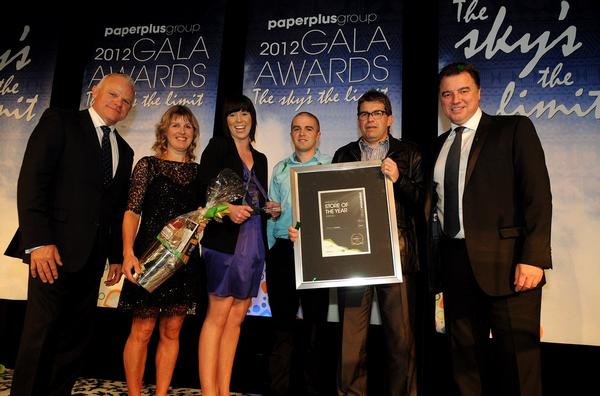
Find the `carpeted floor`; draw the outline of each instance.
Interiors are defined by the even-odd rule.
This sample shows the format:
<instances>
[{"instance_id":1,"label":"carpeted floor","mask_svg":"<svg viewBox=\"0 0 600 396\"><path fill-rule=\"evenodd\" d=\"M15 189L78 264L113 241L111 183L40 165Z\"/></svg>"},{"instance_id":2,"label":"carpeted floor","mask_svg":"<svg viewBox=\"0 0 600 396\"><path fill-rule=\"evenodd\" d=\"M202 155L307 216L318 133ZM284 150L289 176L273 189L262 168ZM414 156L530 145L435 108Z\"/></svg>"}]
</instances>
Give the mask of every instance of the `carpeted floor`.
<instances>
[{"instance_id":1,"label":"carpeted floor","mask_svg":"<svg viewBox=\"0 0 600 396\"><path fill-rule=\"evenodd\" d=\"M126 382L96 379L86 379L80 378L76 383L73 389L72 395L116 396L127 396L127 391ZM0 396L5 396L9 395L11 381L12 379L12 370L7 369L2 373L0 373ZM200 390L188 388L176 388L169 391L169 395L176 396L188 396L201 395ZM142 392L142 396L150 396L155 394L155 387L152 385L147 385ZM261 396L254 394L248 394L234 393L231 395L242 396Z\"/></svg>"}]
</instances>

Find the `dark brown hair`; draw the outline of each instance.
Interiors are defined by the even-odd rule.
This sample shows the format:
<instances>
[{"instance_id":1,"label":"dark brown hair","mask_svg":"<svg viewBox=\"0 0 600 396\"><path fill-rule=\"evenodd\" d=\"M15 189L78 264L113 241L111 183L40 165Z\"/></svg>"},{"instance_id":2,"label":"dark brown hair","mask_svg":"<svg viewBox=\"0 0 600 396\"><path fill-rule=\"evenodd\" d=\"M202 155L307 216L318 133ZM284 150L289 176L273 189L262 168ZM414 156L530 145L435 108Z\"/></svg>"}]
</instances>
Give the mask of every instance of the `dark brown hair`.
<instances>
[{"instance_id":1,"label":"dark brown hair","mask_svg":"<svg viewBox=\"0 0 600 396\"><path fill-rule=\"evenodd\" d=\"M472 64L468 63L459 62L455 62L447 65L441 69L438 75L438 90L441 85L442 79L446 77L453 76L466 72L471 76L475 83L478 88L480 88L480 77L478 69Z\"/></svg>"},{"instance_id":2,"label":"dark brown hair","mask_svg":"<svg viewBox=\"0 0 600 396\"><path fill-rule=\"evenodd\" d=\"M251 128L249 134L250 142L255 142L256 125L257 127L256 112L253 103L249 98L243 95L238 96L233 96L225 99L223 107L222 121L223 123L223 130L224 136L231 136L227 121L227 117L231 114L240 111L246 111L250 113L252 120Z\"/></svg>"},{"instance_id":3,"label":"dark brown hair","mask_svg":"<svg viewBox=\"0 0 600 396\"><path fill-rule=\"evenodd\" d=\"M362 103L367 102L379 102L384 105L384 109L387 115L392 115L392 108L391 103L388 96L384 93L375 89L371 89L363 94L359 99L357 105L357 115L360 110Z\"/></svg>"}]
</instances>

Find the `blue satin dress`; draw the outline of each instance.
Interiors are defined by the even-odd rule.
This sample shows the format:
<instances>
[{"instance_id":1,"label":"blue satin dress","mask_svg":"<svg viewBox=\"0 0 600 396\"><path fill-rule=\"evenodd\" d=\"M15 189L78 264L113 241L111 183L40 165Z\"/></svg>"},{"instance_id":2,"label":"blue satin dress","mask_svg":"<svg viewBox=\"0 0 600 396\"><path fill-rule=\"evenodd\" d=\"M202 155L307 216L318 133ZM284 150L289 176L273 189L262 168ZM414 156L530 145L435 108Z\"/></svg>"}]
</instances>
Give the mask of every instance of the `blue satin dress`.
<instances>
[{"instance_id":1,"label":"blue satin dress","mask_svg":"<svg viewBox=\"0 0 600 396\"><path fill-rule=\"evenodd\" d=\"M202 255L206 264L207 276L207 288L209 294L223 297L230 296L241 299L257 296L264 268L265 250L260 213L256 213L247 220L241 224L234 253L230 254L202 247ZM259 182L255 175L244 166L243 179L248 187L246 202L253 207L259 207L259 194L262 186L258 187Z\"/></svg>"}]
</instances>

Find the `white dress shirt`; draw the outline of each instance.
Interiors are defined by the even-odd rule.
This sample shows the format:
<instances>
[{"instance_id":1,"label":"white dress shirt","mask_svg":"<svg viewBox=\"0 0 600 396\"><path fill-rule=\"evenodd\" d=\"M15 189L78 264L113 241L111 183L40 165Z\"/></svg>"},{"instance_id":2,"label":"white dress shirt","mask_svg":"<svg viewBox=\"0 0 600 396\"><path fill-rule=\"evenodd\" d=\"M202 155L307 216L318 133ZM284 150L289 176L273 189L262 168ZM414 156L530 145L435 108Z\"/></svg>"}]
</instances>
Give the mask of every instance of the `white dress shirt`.
<instances>
[{"instance_id":1,"label":"white dress shirt","mask_svg":"<svg viewBox=\"0 0 600 396\"><path fill-rule=\"evenodd\" d=\"M115 131L115 126L109 126L111 130L109 137L111 146L112 158L112 174L114 178L118 164L119 156L118 148ZM93 123L96 130L100 145L101 146L102 142L103 132L101 128L105 123L95 110L91 107L88 109Z\"/></svg>"},{"instance_id":2,"label":"white dress shirt","mask_svg":"<svg viewBox=\"0 0 600 396\"><path fill-rule=\"evenodd\" d=\"M452 129L444 142L437 158L434 170L434 181L436 184L436 192L438 197L437 206L437 212L440 223L443 230L444 220L444 183L445 165L449 150L453 142L456 135L455 128L461 126L465 127L462 133L461 149L458 178L458 211L459 215L460 229L454 238L463 240L465 236L463 222L463 197L468 159L476 131L482 115L482 111L479 107L475 114L466 122L462 125L451 124Z\"/></svg>"}]
</instances>

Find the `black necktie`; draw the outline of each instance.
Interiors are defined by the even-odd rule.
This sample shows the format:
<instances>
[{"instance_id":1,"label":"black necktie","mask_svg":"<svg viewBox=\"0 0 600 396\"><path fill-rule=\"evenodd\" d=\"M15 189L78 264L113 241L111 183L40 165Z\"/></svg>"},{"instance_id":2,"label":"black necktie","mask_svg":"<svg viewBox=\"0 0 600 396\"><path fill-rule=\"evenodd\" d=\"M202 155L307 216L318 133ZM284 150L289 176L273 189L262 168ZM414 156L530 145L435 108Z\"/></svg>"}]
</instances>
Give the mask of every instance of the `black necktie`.
<instances>
[{"instance_id":1,"label":"black necktie","mask_svg":"<svg viewBox=\"0 0 600 396\"><path fill-rule=\"evenodd\" d=\"M460 228L458 204L459 193L458 191L459 171L461 148L462 133L465 128L461 126L455 129L455 138L449 150L445 166L444 183L444 231L446 235L453 237L459 232Z\"/></svg>"},{"instance_id":2,"label":"black necktie","mask_svg":"<svg viewBox=\"0 0 600 396\"><path fill-rule=\"evenodd\" d=\"M105 187L111 183L113 176L112 152L109 135L111 130L109 126L101 126L103 133L102 141L101 146L101 159L103 178L103 182Z\"/></svg>"}]
</instances>

